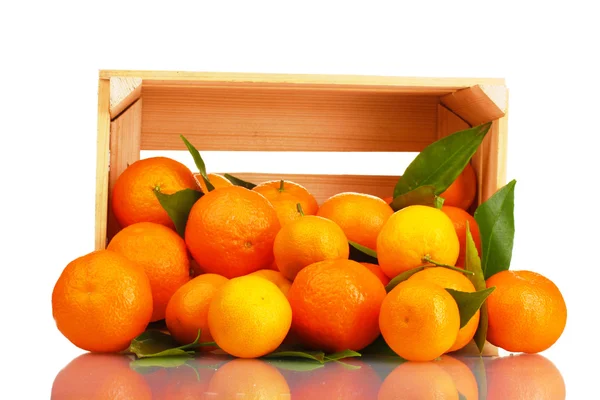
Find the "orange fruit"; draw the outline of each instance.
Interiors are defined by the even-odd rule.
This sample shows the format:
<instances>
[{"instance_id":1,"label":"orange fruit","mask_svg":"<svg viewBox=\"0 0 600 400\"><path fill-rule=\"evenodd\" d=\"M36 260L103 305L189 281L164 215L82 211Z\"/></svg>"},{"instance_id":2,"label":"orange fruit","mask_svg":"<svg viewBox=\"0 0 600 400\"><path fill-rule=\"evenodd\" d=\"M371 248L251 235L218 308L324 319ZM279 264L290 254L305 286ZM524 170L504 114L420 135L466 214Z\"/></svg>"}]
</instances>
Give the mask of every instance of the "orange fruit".
<instances>
[{"instance_id":1,"label":"orange fruit","mask_svg":"<svg viewBox=\"0 0 600 400\"><path fill-rule=\"evenodd\" d=\"M349 259L349 247L348 240L340 227L330 220L316 216L305 216L282 227L275 239L273 249L276 264L283 275L290 280L294 280L300 270L313 263L331 259Z\"/></svg>"},{"instance_id":2,"label":"orange fruit","mask_svg":"<svg viewBox=\"0 0 600 400\"><path fill-rule=\"evenodd\" d=\"M432 207L418 205L414 205L402 209L394 213L384 225L377 239L377 252L379 264L383 271L389 278L393 278L399 274L413 268L429 264L423 260L427 255L433 260L440 263L451 265L455 265L459 252L459 241L452 222L449 217L440 210Z\"/></svg>"},{"instance_id":3,"label":"orange fruit","mask_svg":"<svg viewBox=\"0 0 600 400\"><path fill-rule=\"evenodd\" d=\"M248 274L257 270L267 268L273 263L273 243L280 227L275 210L265 197L256 192L237 186L231 186L208 192L193 205L188 218L185 233L185 241L191 254L203 271L232 278Z\"/></svg>"},{"instance_id":4,"label":"orange fruit","mask_svg":"<svg viewBox=\"0 0 600 400\"><path fill-rule=\"evenodd\" d=\"M290 393L290 389L285 379L279 370L265 361L253 359L235 359L228 362L224 365L218 368L209 383L206 398L223 399L257 399L288 400L291 398Z\"/></svg>"},{"instance_id":5,"label":"orange fruit","mask_svg":"<svg viewBox=\"0 0 600 400\"><path fill-rule=\"evenodd\" d=\"M200 342L208 342L213 340L208 325L208 311L210 303L214 295L220 287L229 280L222 276L214 274L203 274L191 280L179 288L173 295L167 305L165 320L167 328L176 341L183 345L191 343L196 339L199 330L201 330Z\"/></svg>"},{"instance_id":6,"label":"orange fruit","mask_svg":"<svg viewBox=\"0 0 600 400\"><path fill-rule=\"evenodd\" d=\"M217 345L228 354L242 358L251 358L260 357L273 351L280 346L290 329L292 318L292 312L288 301L280 289L273 283L261 277L249 275L232 279L223 285L212 298L209 308L208 321L210 331Z\"/></svg>"},{"instance_id":7,"label":"orange fruit","mask_svg":"<svg viewBox=\"0 0 600 400\"><path fill-rule=\"evenodd\" d=\"M438 360L434 362L450 375L459 393L463 395L466 400L479 400L479 392L477 380L469 367L459 359L448 355L444 355Z\"/></svg>"},{"instance_id":8,"label":"orange fruit","mask_svg":"<svg viewBox=\"0 0 600 400\"><path fill-rule=\"evenodd\" d=\"M130 360L127 356L112 354L100 354L86 353L74 359L58 373L54 380L51 391L51 399L56 400L79 399L96 399L100 400L135 399L143 400L152 398L151 390L142 376L129 367Z\"/></svg>"},{"instance_id":9,"label":"orange fruit","mask_svg":"<svg viewBox=\"0 0 600 400\"><path fill-rule=\"evenodd\" d=\"M332 220L341 227L349 240L360 244L371 249L376 250L377 242L377 236L388 219L393 213L392 209L385 201L378 197L366 194L348 192L333 195L320 206L317 215Z\"/></svg>"},{"instance_id":10,"label":"orange fruit","mask_svg":"<svg viewBox=\"0 0 600 400\"><path fill-rule=\"evenodd\" d=\"M383 338L390 348L401 357L410 361L428 361L433 360L448 351L456 341L460 325L460 319L458 307L454 299L445 289L438 285L427 281L414 280L410 279L401 283L389 292L382 304L379 319L379 324Z\"/></svg>"},{"instance_id":11,"label":"orange fruit","mask_svg":"<svg viewBox=\"0 0 600 400\"><path fill-rule=\"evenodd\" d=\"M349 349L358 351L370 344L379 336L378 318L381 304L386 294L384 286L378 278L366 268L355 261L341 259L339 260L328 260L310 265L300 271L292 284L288 296L293 312L292 328L302 343L307 347L328 352L335 352Z\"/></svg>"},{"instance_id":12,"label":"orange fruit","mask_svg":"<svg viewBox=\"0 0 600 400\"><path fill-rule=\"evenodd\" d=\"M431 399L459 400L458 390L450 375L435 362L404 362L394 369L386 378L380 387L377 400Z\"/></svg>"},{"instance_id":13,"label":"orange fruit","mask_svg":"<svg viewBox=\"0 0 600 400\"><path fill-rule=\"evenodd\" d=\"M174 225L168 215L159 202L154 192L156 189L165 194L171 194L184 189L197 189L196 182L192 173L186 166L174 160L164 157L155 157L139 160L128 166L116 180L112 193L111 203L114 214L119 224L123 227L139 222L155 222L174 229Z\"/></svg>"},{"instance_id":14,"label":"orange fruit","mask_svg":"<svg viewBox=\"0 0 600 400\"><path fill-rule=\"evenodd\" d=\"M566 396L566 389L564 380L560 372L552 362L539 354L522 354L493 359L486 368L488 394L486 399L493 400L502 400L506 399L517 400L564 400Z\"/></svg>"},{"instance_id":15,"label":"orange fruit","mask_svg":"<svg viewBox=\"0 0 600 400\"><path fill-rule=\"evenodd\" d=\"M475 199L477 188L477 178L474 170L470 163L469 163L453 183L442 193L440 195L444 200L444 205L458 207L466 211L471 205Z\"/></svg>"},{"instance_id":16,"label":"orange fruit","mask_svg":"<svg viewBox=\"0 0 600 400\"><path fill-rule=\"evenodd\" d=\"M289 374L288 383L291 388L291 399L298 400L333 399L356 400L376 399L382 381L376 371L370 366L364 362L353 358L342 359L343 364L334 362L326 363L323 367L310 372L301 372L296 375Z\"/></svg>"},{"instance_id":17,"label":"orange fruit","mask_svg":"<svg viewBox=\"0 0 600 400\"><path fill-rule=\"evenodd\" d=\"M266 269L262 270L256 271L248 275L259 276L272 282L281 290L283 294L287 296L292 283L279 271L275 271L270 269Z\"/></svg>"},{"instance_id":18,"label":"orange fruit","mask_svg":"<svg viewBox=\"0 0 600 400\"><path fill-rule=\"evenodd\" d=\"M210 182L214 187L216 189L224 187L233 186L233 184L224 176L219 174L209 173L207 176ZM198 185L203 193L207 193L208 191L206 185L203 178L200 173L194 173L194 177Z\"/></svg>"},{"instance_id":19,"label":"orange fruit","mask_svg":"<svg viewBox=\"0 0 600 400\"><path fill-rule=\"evenodd\" d=\"M479 229L476 221L473 216L463 209L456 207L443 205L441 210L451 219L458 237L460 250L456 265L464 268L466 253L466 236L467 220L468 222L470 231L480 258L482 254L481 249L481 242Z\"/></svg>"},{"instance_id":20,"label":"orange fruit","mask_svg":"<svg viewBox=\"0 0 600 400\"><path fill-rule=\"evenodd\" d=\"M444 288L451 289L463 292L475 292L476 290L474 286L468 278L462 273L443 267L436 267L432 268L427 268L415 274L408 279L411 281L427 281L438 285ZM458 335L454 343L447 352L457 351L465 346L472 340L479 325L480 311L477 311L465 326L459 330Z\"/></svg>"},{"instance_id":21,"label":"orange fruit","mask_svg":"<svg viewBox=\"0 0 600 400\"><path fill-rule=\"evenodd\" d=\"M52 312L59 331L78 348L93 352L117 352L127 349L132 339L142 333L150 321L152 313L152 296L150 283L142 268L121 255L109 250L99 250L78 258L69 263L62 272L54 287L52 295Z\"/></svg>"},{"instance_id":22,"label":"orange fruit","mask_svg":"<svg viewBox=\"0 0 600 400\"><path fill-rule=\"evenodd\" d=\"M491 276L486 282L487 287L496 287L487 300L488 316L489 322L487 340L494 345L511 352L535 353L544 351L550 347L558 340L565 328L567 317L567 308L563 297L557 286L549 279L537 273L529 271L502 271Z\"/></svg>"},{"instance_id":23,"label":"orange fruit","mask_svg":"<svg viewBox=\"0 0 600 400\"><path fill-rule=\"evenodd\" d=\"M318 204L314 197L308 191L305 187L294 182L282 180L275 180L262 183L252 189L266 197L276 210L281 226L283 226L301 217L301 215L297 209L297 204L300 204L304 215L316 215L318 208Z\"/></svg>"},{"instance_id":24,"label":"orange fruit","mask_svg":"<svg viewBox=\"0 0 600 400\"><path fill-rule=\"evenodd\" d=\"M377 276L384 286L388 286L387 285L391 279L385 275L379 266L380 265L364 262L360 262L360 264L364 266Z\"/></svg>"},{"instance_id":25,"label":"orange fruit","mask_svg":"<svg viewBox=\"0 0 600 400\"><path fill-rule=\"evenodd\" d=\"M279 271L279 269L274 259L273 262L267 269L269 269L275 271Z\"/></svg>"},{"instance_id":26,"label":"orange fruit","mask_svg":"<svg viewBox=\"0 0 600 400\"><path fill-rule=\"evenodd\" d=\"M147 222L132 224L118 232L112 239L106 248L121 254L130 260L143 267L150 281L153 300L153 308L152 321L157 321L165 318L165 310L170 299L177 289L190 280L190 266L185 241L174 231L159 224Z\"/></svg>"}]
</instances>

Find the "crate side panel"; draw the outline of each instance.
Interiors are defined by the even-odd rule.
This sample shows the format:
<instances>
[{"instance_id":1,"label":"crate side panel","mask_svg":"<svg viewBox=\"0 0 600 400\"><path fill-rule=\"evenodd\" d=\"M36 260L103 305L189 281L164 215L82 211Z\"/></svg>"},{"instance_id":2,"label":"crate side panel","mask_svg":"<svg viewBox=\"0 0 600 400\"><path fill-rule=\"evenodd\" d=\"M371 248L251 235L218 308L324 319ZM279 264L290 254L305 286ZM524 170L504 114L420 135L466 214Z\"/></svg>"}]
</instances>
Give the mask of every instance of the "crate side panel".
<instances>
[{"instance_id":1,"label":"crate side panel","mask_svg":"<svg viewBox=\"0 0 600 400\"><path fill-rule=\"evenodd\" d=\"M400 176L379 176L357 175L318 175L290 174L246 173L230 173L241 179L258 184L266 181L283 179L292 181L306 187L320 204L333 195L343 192L356 192L370 194L382 198L392 196L394 187Z\"/></svg>"},{"instance_id":2,"label":"crate side panel","mask_svg":"<svg viewBox=\"0 0 600 400\"><path fill-rule=\"evenodd\" d=\"M334 90L309 90L250 88L155 86L142 84L142 93L144 104L141 150L176 150L186 148L178 135L183 134L200 150L324 151L419 151L437 138L436 120L439 97L431 96L373 92L349 92Z\"/></svg>"},{"instance_id":3,"label":"crate side panel","mask_svg":"<svg viewBox=\"0 0 600 400\"><path fill-rule=\"evenodd\" d=\"M142 100L140 99L134 103L117 118L111 123L110 136L110 163L109 182L107 236L107 244L120 228L113 214L111 205L112 197L112 189L117 179L128 166L140 159L141 128L142 114Z\"/></svg>"}]
</instances>

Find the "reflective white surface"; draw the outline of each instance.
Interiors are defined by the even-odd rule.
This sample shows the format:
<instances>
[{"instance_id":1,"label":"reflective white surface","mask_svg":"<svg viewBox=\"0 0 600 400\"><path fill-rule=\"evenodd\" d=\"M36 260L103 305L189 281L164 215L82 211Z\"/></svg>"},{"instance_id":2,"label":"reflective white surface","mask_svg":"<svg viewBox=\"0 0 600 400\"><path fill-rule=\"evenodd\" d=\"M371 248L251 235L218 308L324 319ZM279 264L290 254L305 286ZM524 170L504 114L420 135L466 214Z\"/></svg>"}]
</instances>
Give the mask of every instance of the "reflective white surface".
<instances>
[{"instance_id":1,"label":"reflective white surface","mask_svg":"<svg viewBox=\"0 0 600 400\"><path fill-rule=\"evenodd\" d=\"M565 382L558 368L548 359L540 355L524 355L489 358L444 356L433 362L402 362L396 358L378 358L368 357L348 359L323 365L309 361L297 360L233 359L221 356L206 355L188 359L173 358L136 360L132 357L117 355L85 354L76 358L58 372L52 384L51 398L56 400L71 399L197 399L357 399L478 399L499 400L514 399L557 400L566 398Z\"/></svg>"}]
</instances>

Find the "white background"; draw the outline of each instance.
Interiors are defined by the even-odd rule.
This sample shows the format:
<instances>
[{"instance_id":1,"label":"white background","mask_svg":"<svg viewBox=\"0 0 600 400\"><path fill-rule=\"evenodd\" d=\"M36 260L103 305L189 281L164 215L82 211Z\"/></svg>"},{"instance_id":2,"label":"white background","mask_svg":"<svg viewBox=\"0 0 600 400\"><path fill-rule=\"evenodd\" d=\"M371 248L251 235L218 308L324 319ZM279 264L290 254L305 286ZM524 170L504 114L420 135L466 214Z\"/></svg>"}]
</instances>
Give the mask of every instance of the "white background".
<instances>
[{"instance_id":1,"label":"white background","mask_svg":"<svg viewBox=\"0 0 600 400\"><path fill-rule=\"evenodd\" d=\"M516 235L512 269L531 269L554 279L567 301L569 313L567 327L560 341L544 354L558 366L566 381L569 398L585 398L594 377L585 364L595 358L599 275L598 144L599 78L597 13L584 2L488 2L362 2L361 6L321 1L230 4L226 1L182 3L174 1L154 3L115 1L69 3L62 1L34 2L3 2L0 11L0 140L0 230L2 370L9 368L9 378L4 374L2 391L16 389L15 398L25 398L25 390L36 394L35 398L47 398L56 372L82 351L73 347L56 329L51 314L51 288L68 261L93 250L96 136L97 77L99 69L130 69L349 74L449 77L505 77L510 91L508 179L516 178ZM374 160L363 159L364 174L382 167Z\"/></svg>"}]
</instances>

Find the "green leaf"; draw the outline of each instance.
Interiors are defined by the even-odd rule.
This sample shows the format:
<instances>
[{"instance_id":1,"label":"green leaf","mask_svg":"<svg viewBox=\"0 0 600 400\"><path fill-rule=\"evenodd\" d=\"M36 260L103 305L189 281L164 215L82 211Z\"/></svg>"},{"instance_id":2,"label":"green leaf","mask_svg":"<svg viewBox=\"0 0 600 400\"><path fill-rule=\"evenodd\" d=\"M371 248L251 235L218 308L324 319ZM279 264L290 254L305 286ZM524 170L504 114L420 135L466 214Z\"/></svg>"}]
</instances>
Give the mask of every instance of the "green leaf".
<instances>
[{"instance_id":1,"label":"green leaf","mask_svg":"<svg viewBox=\"0 0 600 400\"><path fill-rule=\"evenodd\" d=\"M463 328L467 324L480 308L487 297L494 291L495 287L491 287L480 291L472 292L463 292L447 288L446 291L450 293L458 305L460 316L460 328Z\"/></svg>"},{"instance_id":2,"label":"green leaf","mask_svg":"<svg viewBox=\"0 0 600 400\"><path fill-rule=\"evenodd\" d=\"M205 164L200 154L196 148L182 135L180 135L186 146L188 150L192 156L197 167L204 181L209 192L215 189L212 184L209 180L207 175L206 170Z\"/></svg>"},{"instance_id":3,"label":"green leaf","mask_svg":"<svg viewBox=\"0 0 600 400\"><path fill-rule=\"evenodd\" d=\"M237 186L241 186L251 190L252 189L258 185L243 180L232 175L227 173L223 175L234 185Z\"/></svg>"},{"instance_id":4,"label":"green leaf","mask_svg":"<svg viewBox=\"0 0 600 400\"><path fill-rule=\"evenodd\" d=\"M358 262L363 262L375 264L379 264L377 258L375 258L367 254L353 246L349 244L349 259Z\"/></svg>"},{"instance_id":5,"label":"green leaf","mask_svg":"<svg viewBox=\"0 0 600 400\"><path fill-rule=\"evenodd\" d=\"M262 357L267 358L300 358L312 360L321 363L325 363L325 354L320 351L297 351L288 350L284 351L279 351L268 354Z\"/></svg>"},{"instance_id":6,"label":"green leaf","mask_svg":"<svg viewBox=\"0 0 600 400\"><path fill-rule=\"evenodd\" d=\"M465 270L472 271L474 275L468 276L477 291L480 291L486 289L486 284L482 269L480 260L477 249L470 230L469 222L467 220L466 227L466 237ZM476 332L474 336L474 340L480 352L482 352L487 338L488 321L487 306L485 301L480 308L480 321Z\"/></svg>"},{"instance_id":7,"label":"green leaf","mask_svg":"<svg viewBox=\"0 0 600 400\"><path fill-rule=\"evenodd\" d=\"M474 154L489 130L492 122L457 132L441 139L427 146L413 161L406 169L404 173L397 183L394 190L394 198L411 191L419 187L431 185L435 187L435 194L438 195L444 192L458 177Z\"/></svg>"},{"instance_id":8,"label":"green leaf","mask_svg":"<svg viewBox=\"0 0 600 400\"><path fill-rule=\"evenodd\" d=\"M515 229L514 220L514 191L517 180L512 180L484 202L477 207L474 216L479 228L482 246L482 270L486 279L499 272L510 269Z\"/></svg>"},{"instance_id":9,"label":"green leaf","mask_svg":"<svg viewBox=\"0 0 600 400\"><path fill-rule=\"evenodd\" d=\"M400 360L404 360L393 351L389 346L381 334L373 342L360 351L363 356L376 356L378 359L382 357L388 357L397 358Z\"/></svg>"},{"instance_id":10,"label":"green leaf","mask_svg":"<svg viewBox=\"0 0 600 400\"><path fill-rule=\"evenodd\" d=\"M438 209L441 209L443 206L445 199L441 197L437 196L436 195L435 200L434 207Z\"/></svg>"},{"instance_id":11,"label":"green leaf","mask_svg":"<svg viewBox=\"0 0 600 400\"><path fill-rule=\"evenodd\" d=\"M435 192L436 188L431 185L427 185L418 187L408 192L402 194L394 198L390 205L393 210L397 211L403 208L413 205L422 205L434 207L439 203L438 199L440 199Z\"/></svg>"},{"instance_id":12,"label":"green leaf","mask_svg":"<svg viewBox=\"0 0 600 400\"><path fill-rule=\"evenodd\" d=\"M298 372L309 372L320 368L324 368L326 364L317 361L306 359L297 360L283 359L267 359L265 361L275 367L280 369Z\"/></svg>"},{"instance_id":13,"label":"green leaf","mask_svg":"<svg viewBox=\"0 0 600 400\"><path fill-rule=\"evenodd\" d=\"M459 400L468 400L462 393L458 392L458 396Z\"/></svg>"},{"instance_id":14,"label":"green leaf","mask_svg":"<svg viewBox=\"0 0 600 400\"><path fill-rule=\"evenodd\" d=\"M180 346L178 346L174 339L169 335L165 333L157 331L146 331L133 340L129 347L129 351L134 353L138 358L159 357L170 357L174 356L183 357L191 357L195 352L193 349L204 346L216 346L215 342L209 342L199 343L200 333L200 329L196 338L192 343Z\"/></svg>"},{"instance_id":15,"label":"green leaf","mask_svg":"<svg viewBox=\"0 0 600 400\"><path fill-rule=\"evenodd\" d=\"M421 260L425 263L430 263L436 266L441 267L447 268L464 274L467 275L473 275L473 272L454 266L438 262L434 260L427 254Z\"/></svg>"},{"instance_id":16,"label":"green leaf","mask_svg":"<svg viewBox=\"0 0 600 400\"><path fill-rule=\"evenodd\" d=\"M177 346L176 342L170 335L157 330L147 330L132 340L128 350L130 352L141 358L148 354L155 354Z\"/></svg>"},{"instance_id":17,"label":"green leaf","mask_svg":"<svg viewBox=\"0 0 600 400\"><path fill-rule=\"evenodd\" d=\"M203 196L202 192L194 190L188 188L169 195L161 193L157 188L154 192L161 205L165 210L174 224L177 231L180 236L184 237L185 229L190 211L197 200Z\"/></svg>"},{"instance_id":18,"label":"green leaf","mask_svg":"<svg viewBox=\"0 0 600 400\"><path fill-rule=\"evenodd\" d=\"M373 250L357 243L352 241L348 241L349 245L353 248L366 255L376 260L377 258L377 253Z\"/></svg>"},{"instance_id":19,"label":"green leaf","mask_svg":"<svg viewBox=\"0 0 600 400\"><path fill-rule=\"evenodd\" d=\"M425 266L420 266L406 271L398 275L392 279L390 281L386 287L387 288L385 288L388 293L392 290L399 284L404 281L405 281L411 277L412 275L425 269Z\"/></svg>"},{"instance_id":20,"label":"green leaf","mask_svg":"<svg viewBox=\"0 0 600 400\"><path fill-rule=\"evenodd\" d=\"M361 357L361 354L355 351L347 349L343 351L334 353L327 355L325 355L325 362L341 360L341 359L355 357Z\"/></svg>"},{"instance_id":21,"label":"green leaf","mask_svg":"<svg viewBox=\"0 0 600 400\"><path fill-rule=\"evenodd\" d=\"M155 357L141 358L134 360L130 362L130 368L134 369L137 372L144 373L150 369L157 368L175 368L185 364L190 358L187 354L183 356Z\"/></svg>"}]
</instances>

